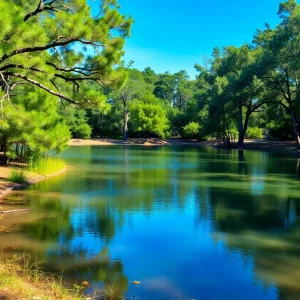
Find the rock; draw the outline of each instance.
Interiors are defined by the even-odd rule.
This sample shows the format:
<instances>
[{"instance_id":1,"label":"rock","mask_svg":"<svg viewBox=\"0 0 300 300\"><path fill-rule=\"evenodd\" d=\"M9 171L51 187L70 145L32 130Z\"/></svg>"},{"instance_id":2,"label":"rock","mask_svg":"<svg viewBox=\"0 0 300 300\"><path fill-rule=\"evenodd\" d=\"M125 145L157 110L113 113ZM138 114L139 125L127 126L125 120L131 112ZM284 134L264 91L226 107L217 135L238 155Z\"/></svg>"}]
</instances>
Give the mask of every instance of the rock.
<instances>
[{"instance_id":1,"label":"rock","mask_svg":"<svg viewBox=\"0 0 300 300\"><path fill-rule=\"evenodd\" d=\"M89 286L89 282L88 281L84 281L80 284L85 287Z\"/></svg>"}]
</instances>

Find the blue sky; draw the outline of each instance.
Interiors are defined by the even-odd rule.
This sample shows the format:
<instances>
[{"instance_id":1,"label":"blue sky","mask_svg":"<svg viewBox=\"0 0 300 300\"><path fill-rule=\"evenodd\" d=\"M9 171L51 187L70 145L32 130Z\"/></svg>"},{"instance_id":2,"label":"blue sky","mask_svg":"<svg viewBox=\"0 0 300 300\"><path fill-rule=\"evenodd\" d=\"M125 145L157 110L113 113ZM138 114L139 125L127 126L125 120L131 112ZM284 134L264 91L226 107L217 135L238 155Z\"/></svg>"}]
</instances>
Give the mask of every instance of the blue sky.
<instances>
[{"instance_id":1,"label":"blue sky","mask_svg":"<svg viewBox=\"0 0 300 300\"><path fill-rule=\"evenodd\" d=\"M130 38L126 41L125 54L125 61L133 60L135 62L133 66L141 70L149 66L157 72L169 71L172 73L184 69L193 77L195 74L194 63L201 63L203 55L209 55L215 46L225 46L232 45L239 46L245 42L251 42L254 33L257 28L263 29L266 22L273 26L277 25L280 21L277 15L280 0L156 0L119 0L121 7L121 12L132 16L135 21Z\"/></svg>"}]
</instances>

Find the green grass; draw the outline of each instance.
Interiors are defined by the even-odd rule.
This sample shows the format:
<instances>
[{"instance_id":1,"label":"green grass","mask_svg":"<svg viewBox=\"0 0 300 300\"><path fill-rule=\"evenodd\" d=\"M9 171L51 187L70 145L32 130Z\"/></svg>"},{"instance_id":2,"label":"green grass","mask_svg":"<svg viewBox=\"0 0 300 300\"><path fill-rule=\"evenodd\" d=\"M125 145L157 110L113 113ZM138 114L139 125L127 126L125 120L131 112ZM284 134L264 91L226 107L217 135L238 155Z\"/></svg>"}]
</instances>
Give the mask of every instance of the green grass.
<instances>
[{"instance_id":1,"label":"green grass","mask_svg":"<svg viewBox=\"0 0 300 300\"><path fill-rule=\"evenodd\" d=\"M45 157L41 157L35 160L36 161L31 160L29 164L29 170L35 172L39 174L46 175L60 171L64 169L66 165L64 161L62 159L54 157L47 156Z\"/></svg>"},{"instance_id":2,"label":"green grass","mask_svg":"<svg viewBox=\"0 0 300 300\"><path fill-rule=\"evenodd\" d=\"M118 289L115 285L106 285L103 290L103 299L108 300L124 300L125 298L124 296Z\"/></svg>"},{"instance_id":3,"label":"green grass","mask_svg":"<svg viewBox=\"0 0 300 300\"><path fill-rule=\"evenodd\" d=\"M79 284L74 284L68 287L67 288L63 282L63 277L51 274L44 271L40 263L36 260L32 260L28 254L7 256L0 250L0 292L1 296L4 294L5 299L32 299L35 297L45 300L51 300L55 299L64 300L84 300L88 299L117 300L123 300L125 298L115 285L106 285L103 290L94 290L88 295L84 295L83 291L86 286L83 283Z\"/></svg>"},{"instance_id":4,"label":"green grass","mask_svg":"<svg viewBox=\"0 0 300 300\"><path fill-rule=\"evenodd\" d=\"M16 297L19 299L31 299L34 297L39 297L42 299L81 300L88 298L82 294L83 287L78 285L68 288L65 287L62 282L62 277L56 276L45 272L37 261L32 261L28 255L19 256L15 255L12 257L6 257L0 254L0 292L8 293L7 299L13 299Z\"/></svg>"},{"instance_id":5,"label":"green grass","mask_svg":"<svg viewBox=\"0 0 300 300\"><path fill-rule=\"evenodd\" d=\"M17 183L25 183L27 180L27 178L23 170L13 169L10 173L8 179L10 181Z\"/></svg>"}]
</instances>

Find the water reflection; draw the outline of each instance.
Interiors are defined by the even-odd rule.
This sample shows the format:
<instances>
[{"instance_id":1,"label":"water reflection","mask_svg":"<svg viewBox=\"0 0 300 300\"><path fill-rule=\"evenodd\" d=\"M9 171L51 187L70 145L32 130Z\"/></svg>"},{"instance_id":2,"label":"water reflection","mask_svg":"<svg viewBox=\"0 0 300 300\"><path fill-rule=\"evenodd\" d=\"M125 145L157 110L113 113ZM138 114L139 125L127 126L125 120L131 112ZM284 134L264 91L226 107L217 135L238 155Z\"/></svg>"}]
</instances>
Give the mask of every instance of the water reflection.
<instances>
[{"instance_id":1,"label":"water reflection","mask_svg":"<svg viewBox=\"0 0 300 300\"><path fill-rule=\"evenodd\" d=\"M0 243L7 248L31 252L41 257L52 269L64 272L69 280L80 281L87 280L101 285L114 283L123 291L131 295L150 298L190 297L206 299L299 299L300 285L300 238L299 160L275 154L237 150L202 148L145 148L144 147L85 147L71 148L64 154L71 167L65 177L50 180L8 197L11 202L22 197L27 205L33 207L33 212L20 220L0 220L10 228L10 232L0 236ZM143 283L137 287L128 283L137 279Z\"/></svg>"}]
</instances>

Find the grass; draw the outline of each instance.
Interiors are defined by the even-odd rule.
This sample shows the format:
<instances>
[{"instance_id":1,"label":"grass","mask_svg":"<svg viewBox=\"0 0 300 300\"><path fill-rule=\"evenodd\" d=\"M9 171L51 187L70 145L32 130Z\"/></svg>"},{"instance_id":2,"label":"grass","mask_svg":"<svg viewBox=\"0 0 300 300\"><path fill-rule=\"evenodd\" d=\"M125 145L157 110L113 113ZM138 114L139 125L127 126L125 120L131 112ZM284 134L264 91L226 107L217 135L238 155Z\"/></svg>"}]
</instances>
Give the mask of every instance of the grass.
<instances>
[{"instance_id":1,"label":"grass","mask_svg":"<svg viewBox=\"0 0 300 300\"><path fill-rule=\"evenodd\" d=\"M0 299L4 298L5 299L35 299L50 300L54 299L65 300L76 300L99 299L108 300L122 300L126 298L120 293L115 285L106 285L103 290L94 290L91 295L87 296L83 294L83 290L86 286L86 284L74 284L70 287L66 287L63 283L63 277L51 274L44 271L40 263L30 258L29 255L14 255L11 257L6 256L2 253L0 253Z\"/></svg>"},{"instance_id":2,"label":"grass","mask_svg":"<svg viewBox=\"0 0 300 300\"><path fill-rule=\"evenodd\" d=\"M50 299L73 300L78 300L87 299L87 297L83 295L82 291L83 287L79 285L74 285L70 288L64 287L62 283L62 277L57 276L44 272L41 266L36 261L32 261L28 255L19 256L15 255L10 258L1 256L0 261L0 296L4 295L8 299L16 297L19 299L32 299L35 297L39 297L46 300Z\"/></svg>"},{"instance_id":3,"label":"grass","mask_svg":"<svg viewBox=\"0 0 300 300\"><path fill-rule=\"evenodd\" d=\"M103 298L107 300L124 300L125 298L124 296L115 285L106 285L103 290Z\"/></svg>"},{"instance_id":4,"label":"grass","mask_svg":"<svg viewBox=\"0 0 300 300\"><path fill-rule=\"evenodd\" d=\"M60 171L64 169L66 165L65 166L65 162L62 159L54 157L47 156L45 157L41 157L35 160L36 161L31 160L29 164L29 170L35 172L39 174L46 175Z\"/></svg>"},{"instance_id":5,"label":"grass","mask_svg":"<svg viewBox=\"0 0 300 300\"><path fill-rule=\"evenodd\" d=\"M25 183L27 180L27 178L24 171L23 170L13 169L12 170L9 175L8 178L8 180L16 183Z\"/></svg>"}]
</instances>

